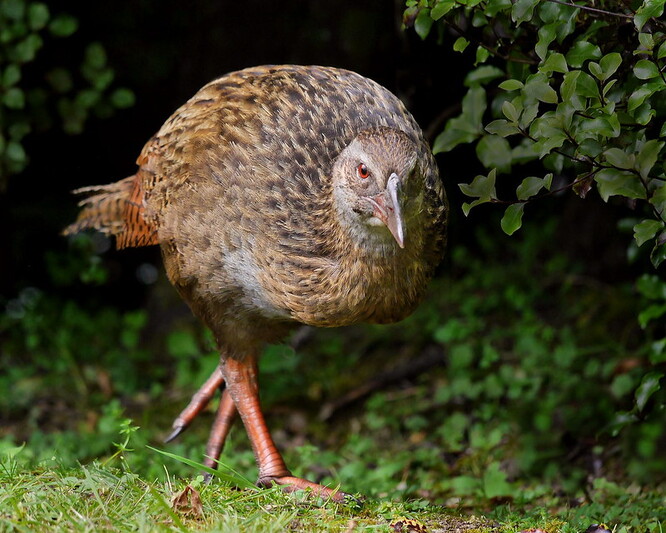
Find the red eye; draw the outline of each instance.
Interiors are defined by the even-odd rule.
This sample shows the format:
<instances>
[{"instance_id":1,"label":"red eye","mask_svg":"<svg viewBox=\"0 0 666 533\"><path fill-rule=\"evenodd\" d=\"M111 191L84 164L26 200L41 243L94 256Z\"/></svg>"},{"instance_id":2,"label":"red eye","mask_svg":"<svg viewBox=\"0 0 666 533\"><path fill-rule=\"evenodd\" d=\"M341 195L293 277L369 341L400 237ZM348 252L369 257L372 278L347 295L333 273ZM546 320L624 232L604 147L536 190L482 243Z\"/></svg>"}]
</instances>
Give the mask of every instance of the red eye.
<instances>
[{"instance_id":1,"label":"red eye","mask_svg":"<svg viewBox=\"0 0 666 533\"><path fill-rule=\"evenodd\" d=\"M358 165L357 169L357 173L359 177L363 179L367 179L369 177L370 173L366 165L362 163Z\"/></svg>"}]
</instances>

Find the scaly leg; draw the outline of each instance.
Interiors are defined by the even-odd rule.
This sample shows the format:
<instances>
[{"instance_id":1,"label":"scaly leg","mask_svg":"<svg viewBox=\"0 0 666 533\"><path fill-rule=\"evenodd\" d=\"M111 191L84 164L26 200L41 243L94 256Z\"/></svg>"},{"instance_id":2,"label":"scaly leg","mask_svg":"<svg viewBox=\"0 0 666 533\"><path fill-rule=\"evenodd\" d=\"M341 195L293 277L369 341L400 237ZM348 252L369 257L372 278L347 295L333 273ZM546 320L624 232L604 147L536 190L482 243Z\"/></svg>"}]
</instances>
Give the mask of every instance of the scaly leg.
<instances>
[{"instance_id":1,"label":"scaly leg","mask_svg":"<svg viewBox=\"0 0 666 533\"><path fill-rule=\"evenodd\" d=\"M224 378L218 365L207 380L193 396L188 405L179 415L175 420L172 426L172 432L165 440L166 443L172 441L182 433L208 404L217 390L224 386Z\"/></svg>"},{"instance_id":2,"label":"scaly leg","mask_svg":"<svg viewBox=\"0 0 666 533\"><path fill-rule=\"evenodd\" d=\"M249 437L259 469L259 478L257 484L261 486L282 485L286 491L290 492L301 489L310 489L316 496L342 502L349 496L344 493L291 475L284 462L271 437L260 407L257 377L258 372L257 358L254 354L241 360L229 357L224 360L221 366L227 388L240 415Z\"/></svg>"},{"instance_id":3,"label":"scaly leg","mask_svg":"<svg viewBox=\"0 0 666 533\"><path fill-rule=\"evenodd\" d=\"M204 464L211 468L217 468L217 461L220 456L227 436L235 418L236 410L234 403L227 388L222 393L215 420L211 429L209 439L207 443Z\"/></svg>"}]
</instances>

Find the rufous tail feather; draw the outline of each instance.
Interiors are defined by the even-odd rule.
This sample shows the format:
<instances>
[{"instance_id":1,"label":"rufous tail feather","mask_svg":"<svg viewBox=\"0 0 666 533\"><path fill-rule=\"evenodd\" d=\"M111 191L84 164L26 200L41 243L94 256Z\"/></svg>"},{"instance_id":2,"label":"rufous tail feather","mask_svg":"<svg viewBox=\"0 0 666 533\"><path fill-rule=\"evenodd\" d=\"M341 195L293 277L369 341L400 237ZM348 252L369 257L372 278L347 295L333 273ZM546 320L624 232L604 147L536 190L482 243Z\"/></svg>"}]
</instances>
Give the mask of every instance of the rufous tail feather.
<instances>
[{"instance_id":1,"label":"rufous tail feather","mask_svg":"<svg viewBox=\"0 0 666 533\"><path fill-rule=\"evenodd\" d=\"M117 248L147 246L159 243L156 228L144 219L144 194L139 175L134 175L109 185L83 187L72 192L76 194L89 194L78 204L82 208L76 222L66 227L62 234L67 235L74 234L87 229L94 229L106 235L115 235Z\"/></svg>"}]
</instances>

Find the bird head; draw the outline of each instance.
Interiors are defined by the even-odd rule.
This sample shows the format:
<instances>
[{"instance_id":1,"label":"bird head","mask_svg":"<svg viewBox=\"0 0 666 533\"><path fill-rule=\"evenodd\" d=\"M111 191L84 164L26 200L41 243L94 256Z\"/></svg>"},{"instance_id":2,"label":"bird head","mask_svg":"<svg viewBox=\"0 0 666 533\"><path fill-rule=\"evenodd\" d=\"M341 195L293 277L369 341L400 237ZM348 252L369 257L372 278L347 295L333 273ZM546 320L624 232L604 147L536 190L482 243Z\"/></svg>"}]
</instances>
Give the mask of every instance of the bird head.
<instances>
[{"instance_id":1,"label":"bird head","mask_svg":"<svg viewBox=\"0 0 666 533\"><path fill-rule=\"evenodd\" d=\"M413 141L402 131L386 127L363 130L344 148L335 161L333 169L333 187L336 206L344 223L353 229L360 237L375 238L391 237L400 248L404 248L407 235L407 224L415 210L415 187L417 180L414 176L417 170L417 148Z\"/></svg>"}]
</instances>

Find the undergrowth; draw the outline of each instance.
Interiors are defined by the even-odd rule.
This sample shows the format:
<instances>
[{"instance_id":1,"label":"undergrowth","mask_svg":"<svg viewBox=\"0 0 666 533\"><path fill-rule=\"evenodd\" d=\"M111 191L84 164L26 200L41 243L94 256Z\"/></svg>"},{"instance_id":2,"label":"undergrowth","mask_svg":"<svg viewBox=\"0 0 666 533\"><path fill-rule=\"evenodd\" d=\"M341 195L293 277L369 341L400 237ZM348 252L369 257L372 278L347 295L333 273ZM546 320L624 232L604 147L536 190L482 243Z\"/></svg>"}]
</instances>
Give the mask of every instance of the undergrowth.
<instances>
[{"instance_id":1,"label":"undergrowth","mask_svg":"<svg viewBox=\"0 0 666 533\"><path fill-rule=\"evenodd\" d=\"M428 298L413 316L398 325L355 327L338 330L297 330L287 346L267 348L262 361L262 395L274 436L294 474L370 497L364 511L320 511L341 530L345 521L368 516L368 527L387 530L387 515L440 516L443 509L484 514L508 529L549 525L549 531L580 531L592 523L607 521L627 530L659 531L664 517L663 474L666 470L664 392L644 379L656 333L654 324L642 329L634 318L647 302L633 283L609 284L588 277L583 267L560 254L545 251L556 229L547 223L508 243L480 231L477 250L454 248L443 275L433 284ZM94 530L106 512L109 529L181 528L167 509L171 497L197 476L197 469L146 448L148 444L182 458L201 460L214 405L175 444L161 445L172 420L218 361L209 335L188 319L173 320L165 337L159 336L149 312L105 306L95 291L105 283L105 266L86 240L76 240L67 265L57 257L50 259L57 289L27 287L6 302L0 320L0 417L0 452L4 460L0 515L11 524L31 524L30 511L73 529ZM239 493L222 484L198 485L207 517L223 512L230 525L204 520L199 527L225 530L251 519L257 531L315 527L298 513L311 504L297 504L279 492L253 495L249 509L237 510ZM256 477L254 459L242 431L236 427L221 460L250 481ZM92 507L86 521L64 507L83 492ZM93 295L89 300L65 297L70 287L80 293L82 286ZM415 361L427 361L419 372L409 373ZM140 509L130 518L120 516L133 505ZM265 520L266 507L280 519ZM90 478L105 489L89 489ZM138 431L126 422L129 415Z\"/></svg>"}]
</instances>

